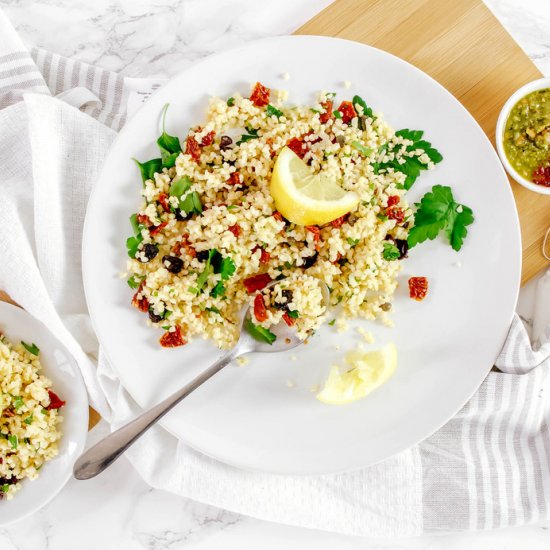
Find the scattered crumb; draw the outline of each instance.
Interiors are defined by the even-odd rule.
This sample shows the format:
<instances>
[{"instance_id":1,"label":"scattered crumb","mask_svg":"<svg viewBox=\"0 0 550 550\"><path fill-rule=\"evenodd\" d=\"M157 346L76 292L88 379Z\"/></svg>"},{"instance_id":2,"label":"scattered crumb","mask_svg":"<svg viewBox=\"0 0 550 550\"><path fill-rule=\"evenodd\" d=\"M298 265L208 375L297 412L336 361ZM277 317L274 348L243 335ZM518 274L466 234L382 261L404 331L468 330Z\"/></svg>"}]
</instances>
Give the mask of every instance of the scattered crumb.
<instances>
[{"instance_id":1,"label":"scattered crumb","mask_svg":"<svg viewBox=\"0 0 550 550\"><path fill-rule=\"evenodd\" d=\"M335 348L337 351L341 349L341 346L339 345L335 345Z\"/></svg>"},{"instance_id":2,"label":"scattered crumb","mask_svg":"<svg viewBox=\"0 0 550 550\"><path fill-rule=\"evenodd\" d=\"M374 335L369 331L365 331L364 327L359 326L361 327L357 327L356 331L363 336L364 340L369 344L373 344L375 341Z\"/></svg>"},{"instance_id":3,"label":"scattered crumb","mask_svg":"<svg viewBox=\"0 0 550 550\"><path fill-rule=\"evenodd\" d=\"M250 361L248 357L244 356L245 357L240 357L236 360L240 367L241 366L247 365Z\"/></svg>"},{"instance_id":4,"label":"scattered crumb","mask_svg":"<svg viewBox=\"0 0 550 550\"><path fill-rule=\"evenodd\" d=\"M313 393L318 393L320 390L320 386L319 384L315 384L311 386L310 391Z\"/></svg>"},{"instance_id":5,"label":"scattered crumb","mask_svg":"<svg viewBox=\"0 0 550 550\"><path fill-rule=\"evenodd\" d=\"M462 261L459 260L455 262L454 265L455 266L458 268L461 268L463 264Z\"/></svg>"},{"instance_id":6,"label":"scattered crumb","mask_svg":"<svg viewBox=\"0 0 550 550\"><path fill-rule=\"evenodd\" d=\"M364 345L361 343L358 344L356 349L359 351L364 351Z\"/></svg>"},{"instance_id":7,"label":"scattered crumb","mask_svg":"<svg viewBox=\"0 0 550 550\"><path fill-rule=\"evenodd\" d=\"M290 357L291 362L292 361L296 361L297 360L297 356L294 354L293 353Z\"/></svg>"},{"instance_id":8,"label":"scattered crumb","mask_svg":"<svg viewBox=\"0 0 550 550\"><path fill-rule=\"evenodd\" d=\"M382 321L382 323L386 326L390 328L393 328L394 326L394 321L388 318L383 318Z\"/></svg>"},{"instance_id":9,"label":"scattered crumb","mask_svg":"<svg viewBox=\"0 0 550 550\"><path fill-rule=\"evenodd\" d=\"M309 343L309 339L305 339L304 341L304 345L310 344Z\"/></svg>"},{"instance_id":10,"label":"scattered crumb","mask_svg":"<svg viewBox=\"0 0 550 550\"><path fill-rule=\"evenodd\" d=\"M347 331L348 329L348 325L345 319L340 317L336 321L335 326L336 324L336 329L338 333L342 333Z\"/></svg>"},{"instance_id":11,"label":"scattered crumb","mask_svg":"<svg viewBox=\"0 0 550 550\"><path fill-rule=\"evenodd\" d=\"M349 81L344 81L343 84L344 88L349 89L351 86L351 82Z\"/></svg>"},{"instance_id":12,"label":"scattered crumb","mask_svg":"<svg viewBox=\"0 0 550 550\"><path fill-rule=\"evenodd\" d=\"M296 384L293 380L289 379L286 380L286 385L288 388L292 388L296 386Z\"/></svg>"},{"instance_id":13,"label":"scattered crumb","mask_svg":"<svg viewBox=\"0 0 550 550\"><path fill-rule=\"evenodd\" d=\"M120 279L126 279L128 277L128 273L126 272L119 272L118 276L119 276Z\"/></svg>"},{"instance_id":14,"label":"scattered crumb","mask_svg":"<svg viewBox=\"0 0 550 550\"><path fill-rule=\"evenodd\" d=\"M276 93L277 97L277 101L278 103L282 103L286 101L288 98L288 91L286 90L277 90Z\"/></svg>"},{"instance_id":15,"label":"scattered crumb","mask_svg":"<svg viewBox=\"0 0 550 550\"><path fill-rule=\"evenodd\" d=\"M281 78L284 80L289 80L290 78L290 74L287 72L286 72L282 74Z\"/></svg>"}]
</instances>

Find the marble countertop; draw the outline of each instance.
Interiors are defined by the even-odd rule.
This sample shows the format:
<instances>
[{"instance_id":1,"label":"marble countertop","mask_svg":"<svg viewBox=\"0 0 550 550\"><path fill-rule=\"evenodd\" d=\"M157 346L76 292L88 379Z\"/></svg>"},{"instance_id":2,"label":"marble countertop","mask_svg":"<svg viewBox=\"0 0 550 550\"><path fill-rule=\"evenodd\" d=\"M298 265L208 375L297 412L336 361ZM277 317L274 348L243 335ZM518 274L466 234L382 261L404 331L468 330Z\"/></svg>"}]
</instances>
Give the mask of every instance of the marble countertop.
<instances>
[{"instance_id":1,"label":"marble countertop","mask_svg":"<svg viewBox=\"0 0 550 550\"><path fill-rule=\"evenodd\" d=\"M101 476L88 482L70 481L62 493L42 511L0 532L0 550L124 550L237 549L260 548L267 550L284 548L357 550L362 549L485 549L489 548L542 550L550 547L550 523L492 532L423 537L405 540L374 540L357 538L263 522L181 498L149 487L140 478L123 458ZM254 0L152 0L137 2L121 0L0 0L0 4L26 42L134 77L169 77L184 69L193 61L259 37L288 34L329 4L331 0L283 0L261 3ZM550 11L547 0L486 0L487 4L542 72L550 77ZM531 311L532 284L522 291L520 312ZM91 432L94 441L108 432L103 422Z\"/></svg>"}]
</instances>

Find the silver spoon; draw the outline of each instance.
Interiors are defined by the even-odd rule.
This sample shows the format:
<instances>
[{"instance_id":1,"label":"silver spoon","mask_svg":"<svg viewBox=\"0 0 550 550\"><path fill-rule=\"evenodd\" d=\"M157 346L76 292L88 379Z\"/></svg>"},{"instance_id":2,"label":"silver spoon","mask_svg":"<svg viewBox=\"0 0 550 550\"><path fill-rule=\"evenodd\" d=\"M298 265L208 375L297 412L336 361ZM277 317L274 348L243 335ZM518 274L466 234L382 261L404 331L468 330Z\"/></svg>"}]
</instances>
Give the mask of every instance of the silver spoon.
<instances>
[{"instance_id":1,"label":"silver spoon","mask_svg":"<svg viewBox=\"0 0 550 550\"><path fill-rule=\"evenodd\" d=\"M292 349L302 344L303 340L298 339L293 330L284 323L279 323L273 330L277 337L273 344L264 343L255 339L244 327L246 319L250 317L250 306L245 305L240 314L240 336L235 346L226 353L211 366L182 388L152 408L137 417L124 426L113 432L81 455L74 465L73 472L74 477L79 480L85 480L94 477L107 468L125 452L129 447L166 414L187 396L234 360L243 355L253 352L273 353ZM329 307L329 290L325 283L319 279L325 309ZM266 288L276 284L280 281L273 281Z\"/></svg>"}]
</instances>

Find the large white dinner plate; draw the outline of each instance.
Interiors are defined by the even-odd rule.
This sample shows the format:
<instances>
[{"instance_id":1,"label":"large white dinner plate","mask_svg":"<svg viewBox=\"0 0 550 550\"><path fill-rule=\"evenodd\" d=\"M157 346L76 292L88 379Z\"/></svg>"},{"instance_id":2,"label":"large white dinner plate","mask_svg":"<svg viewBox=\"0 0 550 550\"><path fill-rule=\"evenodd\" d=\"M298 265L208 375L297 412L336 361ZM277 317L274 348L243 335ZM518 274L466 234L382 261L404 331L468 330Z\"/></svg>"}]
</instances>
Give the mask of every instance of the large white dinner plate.
<instances>
[{"instance_id":1,"label":"large white dinner plate","mask_svg":"<svg viewBox=\"0 0 550 550\"><path fill-rule=\"evenodd\" d=\"M352 323L348 333L340 334L327 325L291 358L291 354L255 355L248 366L227 368L188 398L161 422L168 430L198 450L227 463L248 469L303 474L343 471L375 463L422 440L447 421L467 401L489 371L506 336L517 297L520 274L520 236L516 209L505 174L491 145L477 123L451 94L421 71L388 53L357 43L330 38L298 36L261 40L203 60L176 77L157 92L122 130L108 156L89 203L84 236L84 280L89 307L99 338L123 385L141 406L149 407L191 379L221 354L212 344L199 340L175 351L158 347L159 331L146 326L145 316L130 306L132 292L119 277L126 264L125 238L131 233L128 217L139 207L140 175L130 157L144 160L158 156L155 141L159 134L159 117L164 103L170 103L167 131L185 138L189 126L200 124L210 95L229 96L236 90L245 95L257 79L272 88L288 89L290 102L312 102L318 90L338 91L338 100L360 94L396 128L422 129L444 156L444 161L417 181L408 197L413 202L435 184L451 185L457 199L473 208L476 220L460 254L453 251L442 239L413 248L400 276L394 311L395 329L372 322ZM323 382L332 363L341 363L345 351L357 345L361 338L354 328L358 323L374 333L377 346L394 340L399 352L399 365L392 379L368 398L343 407L323 405L316 400L310 388ZM427 299L420 304L407 298L407 278L426 275L431 285ZM351 81L351 89L345 89L342 82ZM281 77L287 72L292 76L288 82Z\"/></svg>"},{"instance_id":2,"label":"large white dinner plate","mask_svg":"<svg viewBox=\"0 0 550 550\"><path fill-rule=\"evenodd\" d=\"M53 382L53 389L67 404L59 410L63 420L60 426L62 437L59 443L59 455L41 467L40 476L35 480L23 479L21 489L15 494L13 500L0 500L0 526L6 525L33 513L45 505L60 492L71 476L74 463L83 450L87 435L88 423L88 402L87 393L77 363L69 352L49 331L42 323L20 308L0 301L0 332L5 334L14 343L22 340L37 345L40 350L40 360L43 368L42 373Z\"/></svg>"}]
</instances>

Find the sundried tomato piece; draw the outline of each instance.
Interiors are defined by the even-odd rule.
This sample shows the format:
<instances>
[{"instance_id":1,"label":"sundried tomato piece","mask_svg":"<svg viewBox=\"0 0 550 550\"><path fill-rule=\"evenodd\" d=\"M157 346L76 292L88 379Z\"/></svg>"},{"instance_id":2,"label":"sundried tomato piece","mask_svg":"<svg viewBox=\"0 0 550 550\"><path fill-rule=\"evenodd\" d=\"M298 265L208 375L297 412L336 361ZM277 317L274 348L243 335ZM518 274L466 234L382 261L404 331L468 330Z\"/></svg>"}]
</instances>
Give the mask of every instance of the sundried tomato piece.
<instances>
[{"instance_id":1,"label":"sundried tomato piece","mask_svg":"<svg viewBox=\"0 0 550 550\"><path fill-rule=\"evenodd\" d=\"M341 253L339 252L338 251L336 258L333 262L330 263L334 264L338 264L342 258L343 257Z\"/></svg>"},{"instance_id":2,"label":"sundried tomato piece","mask_svg":"<svg viewBox=\"0 0 550 550\"><path fill-rule=\"evenodd\" d=\"M291 327L295 324L296 320L297 319L292 318L287 312L285 312L282 317L287 326Z\"/></svg>"},{"instance_id":3,"label":"sundried tomato piece","mask_svg":"<svg viewBox=\"0 0 550 550\"><path fill-rule=\"evenodd\" d=\"M266 287L272 280L268 273L264 273L255 275L243 280L243 283L248 293L251 294L260 290Z\"/></svg>"},{"instance_id":4,"label":"sundried tomato piece","mask_svg":"<svg viewBox=\"0 0 550 550\"><path fill-rule=\"evenodd\" d=\"M180 326L176 326L174 332L166 331L163 335L159 340L161 346L167 348L179 347L187 343L183 336Z\"/></svg>"},{"instance_id":5,"label":"sundried tomato piece","mask_svg":"<svg viewBox=\"0 0 550 550\"><path fill-rule=\"evenodd\" d=\"M264 86L260 82L256 82L256 83L250 96L250 99L256 107L261 107L265 106L269 104L270 96L270 89Z\"/></svg>"},{"instance_id":6,"label":"sundried tomato piece","mask_svg":"<svg viewBox=\"0 0 550 550\"><path fill-rule=\"evenodd\" d=\"M388 196L387 205L389 207L391 207L399 203L400 201L400 197L397 195L393 195L389 197Z\"/></svg>"},{"instance_id":7,"label":"sundried tomato piece","mask_svg":"<svg viewBox=\"0 0 550 550\"><path fill-rule=\"evenodd\" d=\"M197 141L194 136L188 136L186 140L186 148L185 153L191 156L195 162L199 163L201 154L200 147Z\"/></svg>"},{"instance_id":8,"label":"sundried tomato piece","mask_svg":"<svg viewBox=\"0 0 550 550\"><path fill-rule=\"evenodd\" d=\"M410 298L411 298L417 301L422 301L426 297L428 290L428 279L425 277L411 277L408 281Z\"/></svg>"},{"instance_id":9,"label":"sundried tomato piece","mask_svg":"<svg viewBox=\"0 0 550 550\"><path fill-rule=\"evenodd\" d=\"M338 110L342 116L342 121L347 124L354 118L358 115L357 114L352 103L349 101L343 101L338 108Z\"/></svg>"},{"instance_id":10,"label":"sundried tomato piece","mask_svg":"<svg viewBox=\"0 0 550 550\"><path fill-rule=\"evenodd\" d=\"M302 138L292 138L287 142L287 146L298 156L303 159L303 158L308 151L308 146L304 142Z\"/></svg>"},{"instance_id":11,"label":"sundried tomato piece","mask_svg":"<svg viewBox=\"0 0 550 550\"><path fill-rule=\"evenodd\" d=\"M317 226L305 226L305 229L314 235L314 241L316 250L319 251L320 247L320 237L321 239L320 232L320 228Z\"/></svg>"},{"instance_id":12,"label":"sundried tomato piece","mask_svg":"<svg viewBox=\"0 0 550 550\"><path fill-rule=\"evenodd\" d=\"M168 199L168 195L165 194L167 193L160 193L157 200L162 207L165 212L170 212L170 207Z\"/></svg>"},{"instance_id":13,"label":"sundried tomato piece","mask_svg":"<svg viewBox=\"0 0 550 550\"><path fill-rule=\"evenodd\" d=\"M208 146L212 144L214 140L216 135L215 131L211 131L204 135L201 141L201 145L204 146Z\"/></svg>"},{"instance_id":14,"label":"sundried tomato piece","mask_svg":"<svg viewBox=\"0 0 550 550\"><path fill-rule=\"evenodd\" d=\"M252 251L253 254L259 250L261 251L260 260L260 264L264 264L268 263L271 257L270 253L266 251L266 250L259 246L256 246Z\"/></svg>"},{"instance_id":15,"label":"sundried tomato piece","mask_svg":"<svg viewBox=\"0 0 550 550\"><path fill-rule=\"evenodd\" d=\"M242 183L242 178L241 174L237 171L233 172L232 172L229 178L226 183L230 185L241 185Z\"/></svg>"},{"instance_id":16,"label":"sundried tomato piece","mask_svg":"<svg viewBox=\"0 0 550 550\"><path fill-rule=\"evenodd\" d=\"M330 222L330 225L333 227L338 228L342 226L346 221L349 215L350 214L345 214L345 215L338 218Z\"/></svg>"},{"instance_id":17,"label":"sundried tomato piece","mask_svg":"<svg viewBox=\"0 0 550 550\"><path fill-rule=\"evenodd\" d=\"M140 285L137 291L134 295L131 304L135 307L140 311L144 312L148 312L149 308L149 302L145 296L141 295L141 298L137 297L141 294L145 284L144 280Z\"/></svg>"},{"instance_id":18,"label":"sundried tomato piece","mask_svg":"<svg viewBox=\"0 0 550 550\"><path fill-rule=\"evenodd\" d=\"M332 118L334 118L333 111L333 104L332 100L328 100L326 101L321 103L321 105L324 109L324 112L320 114L319 118L320 118L320 123L325 124Z\"/></svg>"},{"instance_id":19,"label":"sundried tomato piece","mask_svg":"<svg viewBox=\"0 0 550 550\"><path fill-rule=\"evenodd\" d=\"M46 407L44 407L48 410L56 410L60 408L66 404L65 400L60 399L58 395L54 392L52 390L48 389L48 393L50 400L50 404Z\"/></svg>"},{"instance_id":20,"label":"sundried tomato piece","mask_svg":"<svg viewBox=\"0 0 550 550\"><path fill-rule=\"evenodd\" d=\"M150 235L155 235L159 233L167 224L169 222L163 222L157 226L150 227L149 229Z\"/></svg>"},{"instance_id":21,"label":"sundried tomato piece","mask_svg":"<svg viewBox=\"0 0 550 550\"><path fill-rule=\"evenodd\" d=\"M389 219L393 219L394 220L399 224L403 222L405 217L403 208L391 207L386 209L386 214Z\"/></svg>"},{"instance_id":22,"label":"sundried tomato piece","mask_svg":"<svg viewBox=\"0 0 550 550\"><path fill-rule=\"evenodd\" d=\"M267 310L265 304L264 299L262 294L257 294L254 300L254 315L259 322L262 322L268 319Z\"/></svg>"},{"instance_id":23,"label":"sundried tomato piece","mask_svg":"<svg viewBox=\"0 0 550 550\"><path fill-rule=\"evenodd\" d=\"M282 215L279 211L275 211L272 215L277 221L284 221L284 217Z\"/></svg>"},{"instance_id":24,"label":"sundried tomato piece","mask_svg":"<svg viewBox=\"0 0 550 550\"><path fill-rule=\"evenodd\" d=\"M236 224L229 226L228 229L234 236L238 238L239 237L241 233L241 229L239 225L237 224Z\"/></svg>"},{"instance_id":25,"label":"sundried tomato piece","mask_svg":"<svg viewBox=\"0 0 550 550\"><path fill-rule=\"evenodd\" d=\"M143 214L137 214L137 220L139 224L147 226L151 225L152 223L150 219L147 215Z\"/></svg>"}]
</instances>

